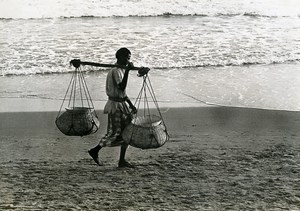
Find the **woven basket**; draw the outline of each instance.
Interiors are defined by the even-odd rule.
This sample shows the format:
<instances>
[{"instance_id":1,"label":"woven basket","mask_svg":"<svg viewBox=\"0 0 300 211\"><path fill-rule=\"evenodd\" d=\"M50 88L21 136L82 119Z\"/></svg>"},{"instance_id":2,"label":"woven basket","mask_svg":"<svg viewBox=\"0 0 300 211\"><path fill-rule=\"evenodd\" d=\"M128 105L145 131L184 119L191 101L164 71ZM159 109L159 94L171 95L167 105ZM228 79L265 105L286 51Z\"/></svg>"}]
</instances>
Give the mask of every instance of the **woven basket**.
<instances>
[{"instance_id":1,"label":"woven basket","mask_svg":"<svg viewBox=\"0 0 300 211\"><path fill-rule=\"evenodd\" d=\"M165 144L168 139L169 138L164 125L160 117L153 115L149 115L151 116L142 116L134 118L131 122L124 130L122 134L122 136L125 141L125 142L134 147L140 148L143 149L151 149L160 147Z\"/></svg>"},{"instance_id":2,"label":"woven basket","mask_svg":"<svg viewBox=\"0 0 300 211\"><path fill-rule=\"evenodd\" d=\"M98 119L92 109L87 107L77 107L73 108L66 108L66 111L59 116L56 120L56 124L59 130L64 134L70 136L82 136L89 135L95 133L98 129L100 125L100 123Z\"/></svg>"}]
</instances>

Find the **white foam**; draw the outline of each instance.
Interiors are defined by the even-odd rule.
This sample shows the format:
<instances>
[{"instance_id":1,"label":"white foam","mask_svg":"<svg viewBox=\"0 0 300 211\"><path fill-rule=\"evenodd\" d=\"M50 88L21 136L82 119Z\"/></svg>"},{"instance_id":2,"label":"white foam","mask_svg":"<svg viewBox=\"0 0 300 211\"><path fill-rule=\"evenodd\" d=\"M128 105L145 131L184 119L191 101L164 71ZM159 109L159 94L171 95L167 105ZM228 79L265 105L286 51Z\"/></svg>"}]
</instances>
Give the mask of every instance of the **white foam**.
<instances>
[{"instance_id":1,"label":"white foam","mask_svg":"<svg viewBox=\"0 0 300 211\"><path fill-rule=\"evenodd\" d=\"M203 1L187 0L183 1L171 0L170 1L160 0L153 1L151 0L127 0L129 1L117 0L112 1L106 0L97 1L89 0L12 0L2 0L0 3L0 10L1 18L26 18L46 18L69 17L92 16L106 17L119 16L152 16L161 15L167 13L186 15L196 14L203 15L210 15L225 14L229 15L236 14L262 15L269 16L299 16L299 0L263 0L265 1L257 0L247 1L233 0L229 0L225 2L221 0L207 0Z\"/></svg>"}]
</instances>

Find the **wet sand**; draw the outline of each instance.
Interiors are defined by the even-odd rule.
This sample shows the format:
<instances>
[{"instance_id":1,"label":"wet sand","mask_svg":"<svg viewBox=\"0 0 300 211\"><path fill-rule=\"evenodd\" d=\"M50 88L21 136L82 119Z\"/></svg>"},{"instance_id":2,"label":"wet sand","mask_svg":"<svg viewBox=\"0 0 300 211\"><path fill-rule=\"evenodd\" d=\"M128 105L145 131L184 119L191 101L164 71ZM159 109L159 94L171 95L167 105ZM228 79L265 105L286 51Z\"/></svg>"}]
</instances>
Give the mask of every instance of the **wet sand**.
<instances>
[{"instance_id":1,"label":"wet sand","mask_svg":"<svg viewBox=\"0 0 300 211\"><path fill-rule=\"evenodd\" d=\"M277 111L256 109L208 106L191 108L170 108L163 113L171 138L163 147L153 150L143 150L130 147L127 156L128 161L136 165L134 169L117 168L119 148L104 148L99 156L105 165L101 167L97 166L89 156L86 151L97 144L100 137L104 134L106 126L106 116L98 112L101 124L100 129L96 134L84 137L69 137L60 133L54 124L57 112L8 112L0 113L0 132L1 136L0 161L0 210L300 210L300 112Z\"/></svg>"}]
</instances>

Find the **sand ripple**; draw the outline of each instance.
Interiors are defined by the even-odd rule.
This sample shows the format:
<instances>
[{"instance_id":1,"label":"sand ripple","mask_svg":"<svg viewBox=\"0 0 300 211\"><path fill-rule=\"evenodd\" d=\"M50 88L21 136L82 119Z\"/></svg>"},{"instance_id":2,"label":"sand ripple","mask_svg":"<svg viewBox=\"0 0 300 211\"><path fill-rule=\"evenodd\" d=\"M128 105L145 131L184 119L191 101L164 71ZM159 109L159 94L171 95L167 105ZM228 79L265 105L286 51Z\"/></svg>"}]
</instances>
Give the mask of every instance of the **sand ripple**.
<instances>
[{"instance_id":1,"label":"sand ripple","mask_svg":"<svg viewBox=\"0 0 300 211\"><path fill-rule=\"evenodd\" d=\"M179 150L165 152L150 160L141 160L135 163L136 169L117 169L114 163L108 163L105 167L98 168L88 159L67 162L37 161L33 162L26 159L15 162L5 162L0 165L1 188L0 195L0 209L13 210L139 210L296 210L300 208L300 183L299 179L300 165L299 154L300 148L294 148L287 144L278 144L259 151L251 151L238 147L211 149L209 153L204 151L196 152L187 147L183 147Z\"/></svg>"}]
</instances>

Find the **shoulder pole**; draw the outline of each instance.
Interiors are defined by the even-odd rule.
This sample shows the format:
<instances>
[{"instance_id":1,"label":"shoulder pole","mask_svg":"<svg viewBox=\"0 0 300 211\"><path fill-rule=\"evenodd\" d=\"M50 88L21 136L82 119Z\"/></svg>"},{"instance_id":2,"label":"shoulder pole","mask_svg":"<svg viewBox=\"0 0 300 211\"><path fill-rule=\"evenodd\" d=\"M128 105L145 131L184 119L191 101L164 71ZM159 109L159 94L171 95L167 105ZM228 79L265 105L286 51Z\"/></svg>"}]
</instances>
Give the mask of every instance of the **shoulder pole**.
<instances>
[{"instance_id":1,"label":"shoulder pole","mask_svg":"<svg viewBox=\"0 0 300 211\"><path fill-rule=\"evenodd\" d=\"M74 66L76 68L80 67L80 65L88 65L98 67L112 67L125 68L125 66L124 65L112 64L107 64L92 62L87 62L81 61L78 59L74 59L70 61L70 64ZM134 67L133 70L143 71L144 74L144 71L148 73L148 72L150 69L146 67Z\"/></svg>"}]
</instances>

